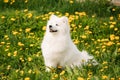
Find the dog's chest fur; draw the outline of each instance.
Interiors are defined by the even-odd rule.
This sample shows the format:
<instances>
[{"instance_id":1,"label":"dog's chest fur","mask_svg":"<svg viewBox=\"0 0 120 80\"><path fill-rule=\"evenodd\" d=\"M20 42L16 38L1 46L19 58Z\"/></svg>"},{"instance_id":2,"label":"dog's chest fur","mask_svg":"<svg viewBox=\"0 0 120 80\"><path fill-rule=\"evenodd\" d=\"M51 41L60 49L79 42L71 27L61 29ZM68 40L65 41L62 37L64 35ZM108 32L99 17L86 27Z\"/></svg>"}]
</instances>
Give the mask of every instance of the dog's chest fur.
<instances>
[{"instance_id":1,"label":"dog's chest fur","mask_svg":"<svg viewBox=\"0 0 120 80\"><path fill-rule=\"evenodd\" d=\"M48 50L46 51L52 54L52 53L55 54L53 53L57 54L58 52L58 54L61 53L62 53L67 49L69 41L66 36L60 36L62 37L58 36L52 36L48 38L46 35L46 38L44 40L44 44L45 44L43 49L44 49Z\"/></svg>"}]
</instances>

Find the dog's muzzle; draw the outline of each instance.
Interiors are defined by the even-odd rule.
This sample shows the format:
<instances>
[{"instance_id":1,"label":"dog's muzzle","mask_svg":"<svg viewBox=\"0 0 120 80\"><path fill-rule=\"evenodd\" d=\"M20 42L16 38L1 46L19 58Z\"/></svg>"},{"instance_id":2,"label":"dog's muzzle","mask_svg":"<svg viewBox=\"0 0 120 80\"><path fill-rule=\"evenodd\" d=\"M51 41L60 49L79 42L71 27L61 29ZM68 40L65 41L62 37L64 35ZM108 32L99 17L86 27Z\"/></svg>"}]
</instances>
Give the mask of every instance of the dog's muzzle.
<instances>
[{"instance_id":1,"label":"dog's muzzle","mask_svg":"<svg viewBox=\"0 0 120 80\"><path fill-rule=\"evenodd\" d=\"M49 25L49 28L50 32L57 32L57 30L53 30L52 27L52 25Z\"/></svg>"}]
</instances>

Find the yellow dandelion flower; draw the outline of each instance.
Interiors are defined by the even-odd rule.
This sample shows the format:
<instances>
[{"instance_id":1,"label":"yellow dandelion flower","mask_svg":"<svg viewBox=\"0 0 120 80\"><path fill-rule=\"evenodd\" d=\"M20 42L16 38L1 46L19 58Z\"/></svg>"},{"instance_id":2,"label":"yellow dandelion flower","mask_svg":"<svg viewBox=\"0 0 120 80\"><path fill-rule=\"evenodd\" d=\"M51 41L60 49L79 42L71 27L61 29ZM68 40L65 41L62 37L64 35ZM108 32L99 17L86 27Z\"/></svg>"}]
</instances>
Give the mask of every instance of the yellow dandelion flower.
<instances>
[{"instance_id":1,"label":"yellow dandelion flower","mask_svg":"<svg viewBox=\"0 0 120 80\"><path fill-rule=\"evenodd\" d=\"M105 69L100 69L100 72L103 72L104 70Z\"/></svg>"},{"instance_id":2,"label":"yellow dandelion flower","mask_svg":"<svg viewBox=\"0 0 120 80\"><path fill-rule=\"evenodd\" d=\"M115 39L118 40L120 39L120 37L119 36L115 36Z\"/></svg>"},{"instance_id":3,"label":"yellow dandelion flower","mask_svg":"<svg viewBox=\"0 0 120 80\"><path fill-rule=\"evenodd\" d=\"M24 46L24 44L20 42L18 42L18 46L22 46L20 47Z\"/></svg>"},{"instance_id":4,"label":"yellow dandelion flower","mask_svg":"<svg viewBox=\"0 0 120 80\"><path fill-rule=\"evenodd\" d=\"M56 74L55 73L54 78L58 78L58 74Z\"/></svg>"},{"instance_id":5,"label":"yellow dandelion flower","mask_svg":"<svg viewBox=\"0 0 120 80\"><path fill-rule=\"evenodd\" d=\"M8 0L4 0L4 3L8 3L10 1Z\"/></svg>"},{"instance_id":6,"label":"yellow dandelion flower","mask_svg":"<svg viewBox=\"0 0 120 80\"><path fill-rule=\"evenodd\" d=\"M120 17L118 17L118 20L120 20Z\"/></svg>"},{"instance_id":7,"label":"yellow dandelion flower","mask_svg":"<svg viewBox=\"0 0 120 80\"><path fill-rule=\"evenodd\" d=\"M110 22L110 24L115 25L117 23L115 22Z\"/></svg>"},{"instance_id":8,"label":"yellow dandelion flower","mask_svg":"<svg viewBox=\"0 0 120 80\"><path fill-rule=\"evenodd\" d=\"M29 0L25 0L25 3L29 2L27 1Z\"/></svg>"},{"instance_id":9,"label":"yellow dandelion flower","mask_svg":"<svg viewBox=\"0 0 120 80\"><path fill-rule=\"evenodd\" d=\"M46 26L43 26L42 29L43 30L45 31L46 30Z\"/></svg>"},{"instance_id":10,"label":"yellow dandelion flower","mask_svg":"<svg viewBox=\"0 0 120 80\"><path fill-rule=\"evenodd\" d=\"M19 57L20 61L24 62L24 60L21 56L20 59Z\"/></svg>"},{"instance_id":11,"label":"yellow dandelion flower","mask_svg":"<svg viewBox=\"0 0 120 80\"><path fill-rule=\"evenodd\" d=\"M96 17L96 15L92 15L92 18Z\"/></svg>"},{"instance_id":12,"label":"yellow dandelion flower","mask_svg":"<svg viewBox=\"0 0 120 80\"><path fill-rule=\"evenodd\" d=\"M91 80L88 76L87 80Z\"/></svg>"},{"instance_id":13,"label":"yellow dandelion flower","mask_svg":"<svg viewBox=\"0 0 120 80\"><path fill-rule=\"evenodd\" d=\"M109 68L107 67L109 66L104 66L105 69Z\"/></svg>"},{"instance_id":14,"label":"yellow dandelion flower","mask_svg":"<svg viewBox=\"0 0 120 80\"><path fill-rule=\"evenodd\" d=\"M108 79L108 76L104 75L103 74L102 79Z\"/></svg>"},{"instance_id":15,"label":"yellow dandelion flower","mask_svg":"<svg viewBox=\"0 0 120 80\"><path fill-rule=\"evenodd\" d=\"M44 18L43 16L42 20L46 20L45 16Z\"/></svg>"},{"instance_id":16,"label":"yellow dandelion flower","mask_svg":"<svg viewBox=\"0 0 120 80\"><path fill-rule=\"evenodd\" d=\"M86 30L90 29L89 28L89 26L87 26L83 29Z\"/></svg>"},{"instance_id":17,"label":"yellow dandelion flower","mask_svg":"<svg viewBox=\"0 0 120 80\"><path fill-rule=\"evenodd\" d=\"M99 51L95 51L95 54L99 54L100 52Z\"/></svg>"},{"instance_id":18,"label":"yellow dandelion flower","mask_svg":"<svg viewBox=\"0 0 120 80\"><path fill-rule=\"evenodd\" d=\"M6 38L6 40L9 40L9 38Z\"/></svg>"},{"instance_id":19,"label":"yellow dandelion flower","mask_svg":"<svg viewBox=\"0 0 120 80\"><path fill-rule=\"evenodd\" d=\"M1 16L1 19L4 19L5 17L6 16Z\"/></svg>"},{"instance_id":20,"label":"yellow dandelion flower","mask_svg":"<svg viewBox=\"0 0 120 80\"><path fill-rule=\"evenodd\" d=\"M108 24L104 22L103 24L106 25Z\"/></svg>"},{"instance_id":21,"label":"yellow dandelion flower","mask_svg":"<svg viewBox=\"0 0 120 80\"><path fill-rule=\"evenodd\" d=\"M120 18L120 14L118 14L119 19Z\"/></svg>"},{"instance_id":22,"label":"yellow dandelion flower","mask_svg":"<svg viewBox=\"0 0 120 80\"><path fill-rule=\"evenodd\" d=\"M76 38L74 41L74 44L78 44L79 42L78 38L77 40Z\"/></svg>"},{"instance_id":23,"label":"yellow dandelion flower","mask_svg":"<svg viewBox=\"0 0 120 80\"><path fill-rule=\"evenodd\" d=\"M37 19L38 19L41 17L39 16L34 17Z\"/></svg>"},{"instance_id":24,"label":"yellow dandelion flower","mask_svg":"<svg viewBox=\"0 0 120 80\"><path fill-rule=\"evenodd\" d=\"M10 43L7 43L7 45L10 45Z\"/></svg>"},{"instance_id":25,"label":"yellow dandelion flower","mask_svg":"<svg viewBox=\"0 0 120 80\"><path fill-rule=\"evenodd\" d=\"M109 39L103 39L100 41L104 42L109 41Z\"/></svg>"},{"instance_id":26,"label":"yellow dandelion flower","mask_svg":"<svg viewBox=\"0 0 120 80\"><path fill-rule=\"evenodd\" d=\"M10 3L11 6L14 2L14 0L11 0Z\"/></svg>"},{"instance_id":27,"label":"yellow dandelion flower","mask_svg":"<svg viewBox=\"0 0 120 80\"><path fill-rule=\"evenodd\" d=\"M97 46L96 45L96 49L99 49L101 47Z\"/></svg>"},{"instance_id":28,"label":"yellow dandelion flower","mask_svg":"<svg viewBox=\"0 0 120 80\"><path fill-rule=\"evenodd\" d=\"M115 80L115 78L111 78L110 80Z\"/></svg>"},{"instance_id":29,"label":"yellow dandelion flower","mask_svg":"<svg viewBox=\"0 0 120 80\"><path fill-rule=\"evenodd\" d=\"M9 19L12 21L13 21L17 20L14 18Z\"/></svg>"},{"instance_id":30,"label":"yellow dandelion flower","mask_svg":"<svg viewBox=\"0 0 120 80\"><path fill-rule=\"evenodd\" d=\"M76 15L80 13L76 11L75 13Z\"/></svg>"},{"instance_id":31,"label":"yellow dandelion flower","mask_svg":"<svg viewBox=\"0 0 120 80\"><path fill-rule=\"evenodd\" d=\"M26 28L25 31L27 33L31 31L31 28Z\"/></svg>"},{"instance_id":32,"label":"yellow dandelion flower","mask_svg":"<svg viewBox=\"0 0 120 80\"><path fill-rule=\"evenodd\" d=\"M115 42L109 41L109 42L105 44L108 46L112 46L114 43Z\"/></svg>"},{"instance_id":33,"label":"yellow dandelion flower","mask_svg":"<svg viewBox=\"0 0 120 80\"><path fill-rule=\"evenodd\" d=\"M43 16L47 17L50 15L46 14ZM56 13L61 13L58 11L56 11Z\"/></svg>"},{"instance_id":34,"label":"yellow dandelion flower","mask_svg":"<svg viewBox=\"0 0 120 80\"><path fill-rule=\"evenodd\" d=\"M86 35L82 35L81 38L86 39L88 37Z\"/></svg>"},{"instance_id":35,"label":"yellow dandelion flower","mask_svg":"<svg viewBox=\"0 0 120 80\"><path fill-rule=\"evenodd\" d=\"M60 75L64 75L65 73L64 69L60 74Z\"/></svg>"},{"instance_id":36,"label":"yellow dandelion flower","mask_svg":"<svg viewBox=\"0 0 120 80\"><path fill-rule=\"evenodd\" d=\"M12 31L13 36L14 35L17 35L19 33L16 31Z\"/></svg>"},{"instance_id":37,"label":"yellow dandelion flower","mask_svg":"<svg viewBox=\"0 0 120 80\"><path fill-rule=\"evenodd\" d=\"M17 73L19 71L18 68L15 72Z\"/></svg>"},{"instance_id":38,"label":"yellow dandelion flower","mask_svg":"<svg viewBox=\"0 0 120 80\"><path fill-rule=\"evenodd\" d=\"M88 43L85 43L86 46L88 46Z\"/></svg>"},{"instance_id":39,"label":"yellow dandelion flower","mask_svg":"<svg viewBox=\"0 0 120 80\"><path fill-rule=\"evenodd\" d=\"M110 40L114 40L115 39L115 35L113 34L110 35Z\"/></svg>"},{"instance_id":40,"label":"yellow dandelion flower","mask_svg":"<svg viewBox=\"0 0 120 80\"><path fill-rule=\"evenodd\" d=\"M71 0L68 2L71 4L72 4L75 2Z\"/></svg>"},{"instance_id":41,"label":"yellow dandelion flower","mask_svg":"<svg viewBox=\"0 0 120 80\"><path fill-rule=\"evenodd\" d=\"M96 50L91 50L93 52Z\"/></svg>"},{"instance_id":42,"label":"yellow dandelion flower","mask_svg":"<svg viewBox=\"0 0 120 80\"><path fill-rule=\"evenodd\" d=\"M65 13L65 17L66 15L68 18L69 14L70 13Z\"/></svg>"},{"instance_id":43,"label":"yellow dandelion flower","mask_svg":"<svg viewBox=\"0 0 120 80\"><path fill-rule=\"evenodd\" d=\"M75 24L71 24L72 27L76 27L76 25Z\"/></svg>"},{"instance_id":44,"label":"yellow dandelion flower","mask_svg":"<svg viewBox=\"0 0 120 80\"><path fill-rule=\"evenodd\" d=\"M20 72L20 75L23 75L24 73L24 71L22 69ZM26 80L27 80L27 79L26 78Z\"/></svg>"},{"instance_id":45,"label":"yellow dandelion flower","mask_svg":"<svg viewBox=\"0 0 120 80\"><path fill-rule=\"evenodd\" d=\"M88 34L86 35L91 34L92 34L92 31L87 30L86 32L85 30L85 34Z\"/></svg>"},{"instance_id":46,"label":"yellow dandelion flower","mask_svg":"<svg viewBox=\"0 0 120 80\"><path fill-rule=\"evenodd\" d=\"M29 13L27 14L28 18L30 18L34 15L31 13Z\"/></svg>"},{"instance_id":47,"label":"yellow dandelion flower","mask_svg":"<svg viewBox=\"0 0 120 80\"><path fill-rule=\"evenodd\" d=\"M8 38L8 35L4 35L4 38Z\"/></svg>"},{"instance_id":48,"label":"yellow dandelion flower","mask_svg":"<svg viewBox=\"0 0 120 80\"><path fill-rule=\"evenodd\" d=\"M55 80L54 76L53 78L52 76L51 80Z\"/></svg>"},{"instance_id":49,"label":"yellow dandelion flower","mask_svg":"<svg viewBox=\"0 0 120 80\"><path fill-rule=\"evenodd\" d=\"M30 47L33 47L34 45L35 44L30 44Z\"/></svg>"},{"instance_id":50,"label":"yellow dandelion flower","mask_svg":"<svg viewBox=\"0 0 120 80\"><path fill-rule=\"evenodd\" d=\"M75 19L78 20L79 16L75 16Z\"/></svg>"},{"instance_id":51,"label":"yellow dandelion flower","mask_svg":"<svg viewBox=\"0 0 120 80\"><path fill-rule=\"evenodd\" d=\"M24 12L28 12L28 9L25 9Z\"/></svg>"},{"instance_id":52,"label":"yellow dandelion flower","mask_svg":"<svg viewBox=\"0 0 120 80\"><path fill-rule=\"evenodd\" d=\"M5 42L1 42L0 44L3 45L5 44Z\"/></svg>"},{"instance_id":53,"label":"yellow dandelion flower","mask_svg":"<svg viewBox=\"0 0 120 80\"><path fill-rule=\"evenodd\" d=\"M120 78L117 79L120 80Z\"/></svg>"},{"instance_id":54,"label":"yellow dandelion flower","mask_svg":"<svg viewBox=\"0 0 120 80\"><path fill-rule=\"evenodd\" d=\"M118 31L118 28L114 28L114 31Z\"/></svg>"},{"instance_id":55,"label":"yellow dandelion flower","mask_svg":"<svg viewBox=\"0 0 120 80\"><path fill-rule=\"evenodd\" d=\"M120 42L118 42L117 45L120 45Z\"/></svg>"},{"instance_id":56,"label":"yellow dandelion flower","mask_svg":"<svg viewBox=\"0 0 120 80\"><path fill-rule=\"evenodd\" d=\"M80 77L78 77L77 80L84 80L84 78Z\"/></svg>"},{"instance_id":57,"label":"yellow dandelion flower","mask_svg":"<svg viewBox=\"0 0 120 80\"><path fill-rule=\"evenodd\" d=\"M11 55L11 53L8 53L7 56L10 57Z\"/></svg>"},{"instance_id":58,"label":"yellow dandelion flower","mask_svg":"<svg viewBox=\"0 0 120 80\"><path fill-rule=\"evenodd\" d=\"M97 42L100 42L102 40L98 39L97 38Z\"/></svg>"},{"instance_id":59,"label":"yellow dandelion flower","mask_svg":"<svg viewBox=\"0 0 120 80\"><path fill-rule=\"evenodd\" d=\"M102 52L105 52L106 49L102 49Z\"/></svg>"},{"instance_id":60,"label":"yellow dandelion flower","mask_svg":"<svg viewBox=\"0 0 120 80\"><path fill-rule=\"evenodd\" d=\"M105 61L102 63L103 65L108 64L108 63L109 62Z\"/></svg>"},{"instance_id":61,"label":"yellow dandelion flower","mask_svg":"<svg viewBox=\"0 0 120 80\"><path fill-rule=\"evenodd\" d=\"M78 25L79 28L82 28L82 25Z\"/></svg>"},{"instance_id":62,"label":"yellow dandelion flower","mask_svg":"<svg viewBox=\"0 0 120 80\"><path fill-rule=\"evenodd\" d=\"M60 12L58 11L54 12L57 14L60 14ZM47 16L48 16L48 15L47 14Z\"/></svg>"},{"instance_id":63,"label":"yellow dandelion flower","mask_svg":"<svg viewBox=\"0 0 120 80\"><path fill-rule=\"evenodd\" d=\"M35 34L31 32L30 35L34 35Z\"/></svg>"},{"instance_id":64,"label":"yellow dandelion flower","mask_svg":"<svg viewBox=\"0 0 120 80\"><path fill-rule=\"evenodd\" d=\"M5 49L6 52L10 50L9 49Z\"/></svg>"},{"instance_id":65,"label":"yellow dandelion flower","mask_svg":"<svg viewBox=\"0 0 120 80\"><path fill-rule=\"evenodd\" d=\"M106 48L105 44L104 46L103 44L102 49Z\"/></svg>"},{"instance_id":66,"label":"yellow dandelion flower","mask_svg":"<svg viewBox=\"0 0 120 80\"><path fill-rule=\"evenodd\" d=\"M82 16L86 16L86 12L80 12L79 15Z\"/></svg>"},{"instance_id":67,"label":"yellow dandelion flower","mask_svg":"<svg viewBox=\"0 0 120 80\"><path fill-rule=\"evenodd\" d=\"M89 63L88 66L91 67L93 65Z\"/></svg>"},{"instance_id":68,"label":"yellow dandelion flower","mask_svg":"<svg viewBox=\"0 0 120 80\"><path fill-rule=\"evenodd\" d=\"M16 56L18 52L16 51L15 50L13 54L15 54L12 56Z\"/></svg>"},{"instance_id":69,"label":"yellow dandelion flower","mask_svg":"<svg viewBox=\"0 0 120 80\"><path fill-rule=\"evenodd\" d=\"M112 16L111 15L110 20L113 20L115 18Z\"/></svg>"},{"instance_id":70,"label":"yellow dandelion flower","mask_svg":"<svg viewBox=\"0 0 120 80\"><path fill-rule=\"evenodd\" d=\"M31 57L28 57L28 60L29 62L33 60L32 59Z\"/></svg>"},{"instance_id":71,"label":"yellow dandelion flower","mask_svg":"<svg viewBox=\"0 0 120 80\"><path fill-rule=\"evenodd\" d=\"M8 71L11 67L11 65L8 65L7 68Z\"/></svg>"},{"instance_id":72,"label":"yellow dandelion flower","mask_svg":"<svg viewBox=\"0 0 120 80\"><path fill-rule=\"evenodd\" d=\"M110 28L114 28L114 25L112 24L111 23Z\"/></svg>"},{"instance_id":73,"label":"yellow dandelion flower","mask_svg":"<svg viewBox=\"0 0 120 80\"><path fill-rule=\"evenodd\" d=\"M20 27L19 31L22 32L23 31Z\"/></svg>"},{"instance_id":74,"label":"yellow dandelion flower","mask_svg":"<svg viewBox=\"0 0 120 80\"><path fill-rule=\"evenodd\" d=\"M112 11L115 11L117 9L113 8Z\"/></svg>"},{"instance_id":75,"label":"yellow dandelion flower","mask_svg":"<svg viewBox=\"0 0 120 80\"><path fill-rule=\"evenodd\" d=\"M30 75L32 72L31 68L28 72Z\"/></svg>"},{"instance_id":76,"label":"yellow dandelion flower","mask_svg":"<svg viewBox=\"0 0 120 80\"><path fill-rule=\"evenodd\" d=\"M16 0L11 0L12 3L16 2L14 1Z\"/></svg>"},{"instance_id":77,"label":"yellow dandelion flower","mask_svg":"<svg viewBox=\"0 0 120 80\"><path fill-rule=\"evenodd\" d=\"M54 12L49 12L48 15L50 15L54 14Z\"/></svg>"}]
</instances>

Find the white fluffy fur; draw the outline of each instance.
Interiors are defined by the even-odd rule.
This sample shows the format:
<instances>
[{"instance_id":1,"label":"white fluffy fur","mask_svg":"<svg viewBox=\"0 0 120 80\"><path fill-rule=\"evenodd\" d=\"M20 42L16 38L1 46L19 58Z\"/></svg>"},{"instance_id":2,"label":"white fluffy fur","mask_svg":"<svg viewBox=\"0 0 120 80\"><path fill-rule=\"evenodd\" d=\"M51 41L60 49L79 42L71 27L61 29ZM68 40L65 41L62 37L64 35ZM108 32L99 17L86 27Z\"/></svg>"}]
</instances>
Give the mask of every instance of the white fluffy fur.
<instances>
[{"instance_id":1,"label":"white fluffy fur","mask_svg":"<svg viewBox=\"0 0 120 80\"><path fill-rule=\"evenodd\" d=\"M93 56L91 56L85 51L80 52L77 48L72 41L72 40L70 36L70 29L68 21L68 18L64 16L60 18L54 15L51 15L50 19L47 24L47 27L45 35L41 46L42 50L42 53L44 58L46 69L47 71L51 70L47 67L57 67L58 65L60 66L64 66L62 67L68 66L72 67L76 66L80 67L82 64L86 64L90 59L93 59ZM51 30L57 30L57 32L50 32L50 27L49 29L50 24L52 26ZM93 61L97 63L95 60Z\"/></svg>"}]
</instances>

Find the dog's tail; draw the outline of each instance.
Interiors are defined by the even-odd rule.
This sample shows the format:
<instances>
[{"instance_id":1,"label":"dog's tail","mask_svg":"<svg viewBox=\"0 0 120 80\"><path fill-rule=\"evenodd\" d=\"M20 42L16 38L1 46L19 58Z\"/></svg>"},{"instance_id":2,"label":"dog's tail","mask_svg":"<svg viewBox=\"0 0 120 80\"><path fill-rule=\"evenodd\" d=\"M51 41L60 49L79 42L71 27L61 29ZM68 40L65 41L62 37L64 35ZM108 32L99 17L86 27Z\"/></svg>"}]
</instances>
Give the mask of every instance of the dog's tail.
<instances>
[{"instance_id":1,"label":"dog's tail","mask_svg":"<svg viewBox=\"0 0 120 80\"><path fill-rule=\"evenodd\" d=\"M84 50L81 52L82 59L84 60L85 64L88 63L90 63L94 65L98 65L98 63L94 58L93 56L89 54Z\"/></svg>"}]
</instances>

